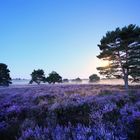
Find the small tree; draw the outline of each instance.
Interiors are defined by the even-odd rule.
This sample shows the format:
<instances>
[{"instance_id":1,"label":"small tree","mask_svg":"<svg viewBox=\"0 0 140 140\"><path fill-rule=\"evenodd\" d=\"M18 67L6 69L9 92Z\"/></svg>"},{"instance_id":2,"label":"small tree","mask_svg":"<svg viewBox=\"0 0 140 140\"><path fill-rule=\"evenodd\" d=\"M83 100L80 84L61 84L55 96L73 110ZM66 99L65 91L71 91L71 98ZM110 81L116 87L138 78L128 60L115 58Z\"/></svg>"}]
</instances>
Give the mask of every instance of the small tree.
<instances>
[{"instance_id":1,"label":"small tree","mask_svg":"<svg viewBox=\"0 0 140 140\"><path fill-rule=\"evenodd\" d=\"M89 76L89 81L91 82L95 82L100 80L100 77L96 74L91 74L93 75Z\"/></svg>"},{"instance_id":2,"label":"small tree","mask_svg":"<svg viewBox=\"0 0 140 140\"><path fill-rule=\"evenodd\" d=\"M53 71L52 71L46 79L46 83L47 81L50 85L51 83L55 84L57 81L57 83L61 83L62 82L62 78L57 72Z\"/></svg>"},{"instance_id":3,"label":"small tree","mask_svg":"<svg viewBox=\"0 0 140 140\"><path fill-rule=\"evenodd\" d=\"M64 79L62 80L64 83L68 83L70 81L68 79Z\"/></svg>"},{"instance_id":4,"label":"small tree","mask_svg":"<svg viewBox=\"0 0 140 140\"><path fill-rule=\"evenodd\" d=\"M38 86L41 82L45 82L45 75L43 70L41 69L37 69L39 70L34 70L31 74L31 81L28 83L32 84L34 82L38 84Z\"/></svg>"},{"instance_id":5,"label":"small tree","mask_svg":"<svg viewBox=\"0 0 140 140\"><path fill-rule=\"evenodd\" d=\"M0 86L9 86L9 84L13 83L11 82L10 73L9 75L10 71L9 69L8 69L6 64L0 63Z\"/></svg>"},{"instance_id":6,"label":"small tree","mask_svg":"<svg viewBox=\"0 0 140 140\"><path fill-rule=\"evenodd\" d=\"M77 78L72 80L74 82L82 82L82 79L78 77Z\"/></svg>"},{"instance_id":7,"label":"small tree","mask_svg":"<svg viewBox=\"0 0 140 140\"><path fill-rule=\"evenodd\" d=\"M134 81L139 81L140 79L140 27L131 24L128 26L126 26L120 29L121 28L116 28L116 30L115 31L107 32L105 36L101 39L100 44L98 45L101 51L99 55L97 56L100 60L101 59L109 61L109 65L105 67L100 67L96 68L100 71L100 74L105 75L108 77L110 77L123 78L126 90L127 88L128 90L128 80L129 76L133 78Z\"/></svg>"}]
</instances>

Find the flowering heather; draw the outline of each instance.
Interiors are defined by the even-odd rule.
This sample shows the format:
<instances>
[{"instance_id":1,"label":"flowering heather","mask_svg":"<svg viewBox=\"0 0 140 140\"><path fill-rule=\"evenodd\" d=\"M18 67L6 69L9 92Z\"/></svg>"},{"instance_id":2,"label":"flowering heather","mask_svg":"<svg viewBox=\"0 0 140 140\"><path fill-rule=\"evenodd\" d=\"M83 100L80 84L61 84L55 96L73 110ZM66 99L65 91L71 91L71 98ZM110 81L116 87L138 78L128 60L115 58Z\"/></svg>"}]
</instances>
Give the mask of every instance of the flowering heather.
<instances>
[{"instance_id":1,"label":"flowering heather","mask_svg":"<svg viewBox=\"0 0 140 140\"><path fill-rule=\"evenodd\" d=\"M132 90L126 91L120 86L98 85L41 85L39 86L13 87L5 88L0 88L0 140L139 140L140 138L140 90L139 86L135 87L131 87Z\"/></svg>"}]
</instances>

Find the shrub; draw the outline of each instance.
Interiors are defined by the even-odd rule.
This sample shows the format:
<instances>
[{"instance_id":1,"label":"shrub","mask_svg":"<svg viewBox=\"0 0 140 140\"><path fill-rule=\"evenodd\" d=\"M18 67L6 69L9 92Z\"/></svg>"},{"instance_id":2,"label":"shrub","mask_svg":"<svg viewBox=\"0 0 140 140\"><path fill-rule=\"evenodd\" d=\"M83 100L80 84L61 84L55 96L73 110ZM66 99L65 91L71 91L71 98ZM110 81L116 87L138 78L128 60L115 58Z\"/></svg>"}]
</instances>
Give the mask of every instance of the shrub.
<instances>
[{"instance_id":1,"label":"shrub","mask_svg":"<svg viewBox=\"0 0 140 140\"><path fill-rule=\"evenodd\" d=\"M95 82L100 80L100 77L96 74L91 74L93 75L89 76L89 81L91 82Z\"/></svg>"}]
</instances>

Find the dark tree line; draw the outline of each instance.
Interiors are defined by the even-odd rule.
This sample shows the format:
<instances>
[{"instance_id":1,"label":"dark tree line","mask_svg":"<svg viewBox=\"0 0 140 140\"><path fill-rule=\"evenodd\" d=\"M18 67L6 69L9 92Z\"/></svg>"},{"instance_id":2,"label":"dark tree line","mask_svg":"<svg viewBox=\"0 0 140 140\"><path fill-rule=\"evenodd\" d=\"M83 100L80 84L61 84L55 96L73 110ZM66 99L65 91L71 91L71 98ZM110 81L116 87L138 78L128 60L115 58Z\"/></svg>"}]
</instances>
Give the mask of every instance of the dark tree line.
<instances>
[{"instance_id":1,"label":"dark tree line","mask_svg":"<svg viewBox=\"0 0 140 140\"><path fill-rule=\"evenodd\" d=\"M30 84L32 84L34 82L38 84L40 84L42 81L43 83L48 82L49 84L53 83L53 84L57 82L57 83L61 83L62 82L62 78L57 72L53 71L50 73L48 77L45 77L44 71L41 69L37 69L39 70L34 70L31 74L31 79Z\"/></svg>"}]
</instances>

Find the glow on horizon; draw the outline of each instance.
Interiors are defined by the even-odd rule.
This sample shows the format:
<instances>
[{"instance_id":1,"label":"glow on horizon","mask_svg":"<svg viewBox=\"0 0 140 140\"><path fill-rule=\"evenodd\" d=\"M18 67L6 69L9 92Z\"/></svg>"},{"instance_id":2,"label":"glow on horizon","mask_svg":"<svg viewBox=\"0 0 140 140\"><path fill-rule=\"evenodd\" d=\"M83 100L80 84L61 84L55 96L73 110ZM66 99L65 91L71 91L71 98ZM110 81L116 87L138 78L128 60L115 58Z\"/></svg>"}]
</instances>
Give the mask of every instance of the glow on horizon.
<instances>
[{"instance_id":1,"label":"glow on horizon","mask_svg":"<svg viewBox=\"0 0 140 140\"><path fill-rule=\"evenodd\" d=\"M135 24L140 26L139 14L139 10L140 0L120 0L116 1L108 0L109 1L101 0L59 0L40 0L42 1L36 0L1 0L0 3L0 51L1 53L0 58L0 62L7 64L11 72L11 78L30 78L30 75L33 69L43 69L47 75L52 71L56 71L64 78L68 78L72 79L78 77L83 78L87 78L94 73L98 74L96 68L106 63L101 61L95 56L99 55L100 51L97 45L108 30L109 31L113 30L117 27L122 27L129 24Z\"/></svg>"}]
</instances>

